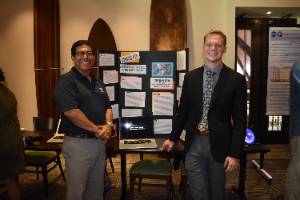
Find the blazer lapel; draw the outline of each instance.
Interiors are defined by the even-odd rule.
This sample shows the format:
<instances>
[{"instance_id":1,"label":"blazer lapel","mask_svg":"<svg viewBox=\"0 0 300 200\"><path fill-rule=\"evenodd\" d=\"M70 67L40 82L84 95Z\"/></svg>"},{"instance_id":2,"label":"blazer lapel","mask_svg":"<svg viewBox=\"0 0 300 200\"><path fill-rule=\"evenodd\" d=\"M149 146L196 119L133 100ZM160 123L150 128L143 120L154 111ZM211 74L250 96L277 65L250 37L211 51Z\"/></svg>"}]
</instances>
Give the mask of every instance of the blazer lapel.
<instances>
[{"instance_id":1,"label":"blazer lapel","mask_svg":"<svg viewBox=\"0 0 300 200\"><path fill-rule=\"evenodd\" d=\"M213 92L211 99L210 107L213 106L216 100L218 95L219 95L221 90L226 84L226 66L224 65L219 75L219 77Z\"/></svg>"},{"instance_id":2,"label":"blazer lapel","mask_svg":"<svg viewBox=\"0 0 300 200\"><path fill-rule=\"evenodd\" d=\"M200 113L202 113L203 101L203 75L204 67L202 66L199 70L197 76L195 76L196 80L194 82L196 87L193 87L198 90L194 90L195 94L197 94L196 97L195 102L196 100L196 105L199 105ZM197 87L198 86L200 87Z\"/></svg>"}]
</instances>

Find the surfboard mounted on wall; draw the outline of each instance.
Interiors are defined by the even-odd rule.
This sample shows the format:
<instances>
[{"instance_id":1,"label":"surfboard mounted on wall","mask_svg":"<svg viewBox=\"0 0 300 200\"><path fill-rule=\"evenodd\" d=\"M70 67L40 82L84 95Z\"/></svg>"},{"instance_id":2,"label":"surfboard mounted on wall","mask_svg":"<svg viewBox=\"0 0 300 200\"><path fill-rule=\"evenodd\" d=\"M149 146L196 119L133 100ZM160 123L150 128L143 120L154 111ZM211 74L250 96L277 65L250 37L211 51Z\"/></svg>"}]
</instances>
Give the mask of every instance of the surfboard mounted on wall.
<instances>
[{"instance_id":1,"label":"surfboard mounted on wall","mask_svg":"<svg viewBox=\"0 0 300 200\"><path fill-rule=\"evenodd\" d=\"M88 39L94 46L96 50L115 51L117 51L117 49L114 37L111 30L108 25L103 19L99 18L99 20L98 18L92 27L88 38ZM99 76L102 77L102 70L101 70L97 72L96 61L93 71L93 73L97 73L99 78Z\"/></svg>"},{"instance_id":2,"label":"surfboard mounted on wall","mask_svg":"<svg viewBox=\"0 0 300 200\"><path fill-rule=\"evenodd\" d=\"M114 37L111 30L108 25L103 19L99 18L94 24L91 29L88 40L94 45L97 50L116 51L117 49Z\"/></svg>"},{"instance_id":3,"label":"surfboard mounted on wall","mask_svg":"<svg viewBox=\"0 0 300 200\"><path fill-rule=\"evenodd\" d=\"M150 19L150 50L180 50L186 48L187 35L187 31L186 12L185 0L152 0L151 4Z\"/></svg>"}]
</instances>

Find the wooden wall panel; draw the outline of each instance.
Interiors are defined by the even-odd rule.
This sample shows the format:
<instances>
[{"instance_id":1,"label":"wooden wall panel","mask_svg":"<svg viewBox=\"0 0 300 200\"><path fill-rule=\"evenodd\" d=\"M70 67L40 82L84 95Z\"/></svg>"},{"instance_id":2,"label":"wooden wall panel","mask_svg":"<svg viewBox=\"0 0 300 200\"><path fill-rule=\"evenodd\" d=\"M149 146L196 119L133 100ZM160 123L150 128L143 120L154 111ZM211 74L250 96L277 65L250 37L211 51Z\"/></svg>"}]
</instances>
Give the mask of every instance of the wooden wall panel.
<instances>
[{"instance_id":1,"label":"wooden wall panel","mask_svg":"<svg viewBox=\"0 0 300 200\"><path fill-rule=\"evenodd\" d=\"M57 117L58 115L57 109L52 96L53 91L56 82L60 74L60 34L59 11L59 0L34 0L34 40L35 62L35 75L36 89L37 99L38 115L44 117Z\"/></svg>"},{"instance_id":2,"label":"wooden wall panel","mask_svg":"<svg viewBox=\"0 0 300 200\"><path fill-rule=\"evenodd\" d=\"M181 50L186 48L187 42L187 26L186 11L185 0L151 0L150 25L150 50Z\"/></svg>"},{"instance_id":3,"label":"wooden wall panel","mask_svg":"<svg viewBox=\"0 0 300 200\"><path fill-rule=\"evenodd\" d=\"M113 51L117 51L117 49L114 37L112 32L109 26L103 19L100 18L96 20L96 21L93 25L89 34L89 39L88 37L89 42L91 42L96 50ZM102 74L102 70L99 70L98 66L97 68L97 63L96 61L92 70L92 74L96 74L99 79L103 75L99 76L99 73Z\"/></svg>"}]
</instances>

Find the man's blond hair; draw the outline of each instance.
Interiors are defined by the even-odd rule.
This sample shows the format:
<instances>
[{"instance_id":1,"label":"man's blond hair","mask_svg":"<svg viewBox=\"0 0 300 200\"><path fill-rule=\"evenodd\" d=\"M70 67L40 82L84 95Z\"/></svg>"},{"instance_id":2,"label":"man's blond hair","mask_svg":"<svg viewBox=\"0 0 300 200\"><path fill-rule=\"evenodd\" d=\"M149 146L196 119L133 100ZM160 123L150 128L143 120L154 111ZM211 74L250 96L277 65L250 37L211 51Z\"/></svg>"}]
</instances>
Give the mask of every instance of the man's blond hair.
<instances>
[{"instance_id":1,"label":"man's blond hair","mask_svg":"<svg viewBox=\"0 0 300 200\"><path fill-rule=\"evenodd\" d=\"M212 30L208 32L204 37L204 44L208 35L213 35L211 34L220 35L223 39L223 43L226 48L227 40L227 38L225 34L221 31L219 30Z\"/></svg>"}]
</instances>

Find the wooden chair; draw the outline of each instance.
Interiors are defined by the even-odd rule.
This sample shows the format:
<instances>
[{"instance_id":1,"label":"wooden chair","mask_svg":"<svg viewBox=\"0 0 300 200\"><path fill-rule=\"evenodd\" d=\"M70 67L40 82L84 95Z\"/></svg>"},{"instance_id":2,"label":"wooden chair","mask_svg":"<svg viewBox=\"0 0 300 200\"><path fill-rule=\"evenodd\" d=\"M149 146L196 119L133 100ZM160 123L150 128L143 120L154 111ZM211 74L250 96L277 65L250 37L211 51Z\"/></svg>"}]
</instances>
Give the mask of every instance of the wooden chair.
<instances>
[{"instance_id":1,"label":"wooden chair","mask_svg":"<svg viewBox=\"0 0 300 200\"><path fill-rule=\"evenodd\" d=\"M46 196L48 195L48 180L47 176L48 172L55 168L57 166L59 166L60 171L64 181L65 181L65 178L60 158L60 152L54 151L44 151L26 150L25 153L25 159L26 167L31 166L31 167L35 167L35 170L30 170L28 169L25 171L30 172L37 173L37 178L39 178L39 174L41 173L43 178L43 182ZM33 117L33 123L34 131L54 131L56 128L56 124L57 124L53 118L49 118ZM51 163L55 163L52 166L48 167Z\"/></svg>"},{"instance_id":2,"label":"wooden chair","mask_svg":"<svg viewBox=\"0 0 300 200\"><path fill-rule=\"evenodd\" d=\"M141 160L133 164L133 166L131 167L129 172L130 176L130 199L133 199L134 195L134 184L136 177L140 180L145 178L152 179L159 179L166 180L167 184L168 199L172 199L172 193L173 189L172 180L172 166L168 160L160 159L156 159L152 160ZM139 181L139 192L140 190L140 183Z\"/></svg>"}]
</instances>

